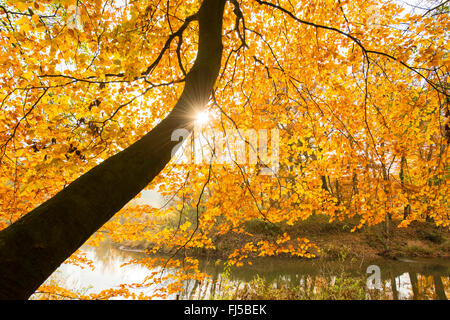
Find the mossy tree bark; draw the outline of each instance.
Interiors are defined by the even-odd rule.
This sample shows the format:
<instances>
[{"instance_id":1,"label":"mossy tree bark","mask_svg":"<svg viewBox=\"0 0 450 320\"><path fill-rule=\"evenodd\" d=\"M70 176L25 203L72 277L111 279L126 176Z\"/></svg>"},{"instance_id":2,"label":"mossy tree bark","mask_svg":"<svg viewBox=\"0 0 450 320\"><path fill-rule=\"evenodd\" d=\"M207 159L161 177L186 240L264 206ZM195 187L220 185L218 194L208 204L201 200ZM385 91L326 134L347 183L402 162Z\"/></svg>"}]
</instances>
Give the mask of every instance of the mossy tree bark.
<instances>
[{"instance_id":1,"label":"mossy tree bark","mask_svg":"<svg viewBox=\"0 0 450 320\"><path fill-rule=\"evenodd\" d=\"M126 149L106 160L76 180L52 198L30 212L12 225L0 232L0 299L26 299L74 252L94 233L128 202L153 180L170 160L172 150L180 141L172 141L171 136L174 130L182 128L191 131L193 127L193 112L204 107L208 101L220 69L222 53L222 19L226 0L204 0L198 13L199 31L199 44L197 58L192 68L187 75L183 92L170 114L145 136Z\"/></svg>"}]
</instances>

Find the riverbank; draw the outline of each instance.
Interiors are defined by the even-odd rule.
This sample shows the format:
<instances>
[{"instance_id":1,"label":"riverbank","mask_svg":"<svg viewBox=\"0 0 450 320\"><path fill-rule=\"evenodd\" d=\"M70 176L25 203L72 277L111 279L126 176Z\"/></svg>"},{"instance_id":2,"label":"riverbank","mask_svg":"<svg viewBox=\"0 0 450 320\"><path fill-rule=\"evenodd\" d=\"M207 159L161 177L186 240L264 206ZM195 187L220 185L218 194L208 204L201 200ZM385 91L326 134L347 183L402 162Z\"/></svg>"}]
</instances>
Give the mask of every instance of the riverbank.
<instances>
[{"instance_id":1,"label":"riverbank","mask_svg":"<svg viewBox=\"0 0 450 320\"><path fill-rule=\"evenodd\" d=\"M432 222L414 222L407 228L398 228L396 223L392 220L389 235L386 234L384 224L373 226L366 226L353 232L350 231L357 225L358 221L354 219L330 222L324 216L313 216L290 227L283 226L282 232L286 232L292 238L300 237L309 239L319 247L320 251L313 251L317 259L334 260L342 260L354 258L361 259L367 259L388 258L392 259L405 258L450 258L450 231L442 228L438 228ZM237 248L241 247L250 240L256 242L269 237L275 237L282 231L277 227L256 218L246 224L245 229L249 234L230 232L214 239L215 250L193 249L188 253L194 256L224 259ZM130 250L144 250L152 248L152 244L141 242L126 242L119 245Z\"/></svg>"}]
</instances>

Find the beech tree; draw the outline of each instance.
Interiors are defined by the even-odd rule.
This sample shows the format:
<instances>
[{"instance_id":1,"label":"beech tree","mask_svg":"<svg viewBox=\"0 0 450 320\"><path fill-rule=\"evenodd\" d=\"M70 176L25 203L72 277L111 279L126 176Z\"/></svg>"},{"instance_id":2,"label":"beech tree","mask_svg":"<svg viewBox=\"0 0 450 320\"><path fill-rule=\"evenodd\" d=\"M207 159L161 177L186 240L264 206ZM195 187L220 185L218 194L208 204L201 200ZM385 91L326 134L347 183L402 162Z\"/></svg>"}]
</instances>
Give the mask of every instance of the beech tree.
<instances>
[{"instance_id":1,"label":"beech tree","mask_svg":"<svg viewBox=\"0 0 450 320\"><path fill-rule=\"evenodd\" d=\"M251 1L229 0L108 1L42 0L0 1L1 31L0 157L2 174L0 184L0 299L28 299L69 256L73 263L84 263L77 251L86 241L96 244L107 234L115 241L144 240L153 243L152 252L169 247L176 253L189 248L214 249L214 239L229 232L245 233L244 223L257 218L277 228L277 236L247 243L229 256L230 264L242 264L250 254L266 255L287 254L311 258L318 248L306 238L293 239L282 229L315 214L328 216L330 221L358 216L360 226L398 221L401 228L416 220L428 220L445 228L449 228L448 203L449 83L448 1L434 2L420 13L411 14L394 1L354 0ZM124 206L146 189L156 189L174 205L155 209L145 205ZM172 213L179 216L177 225L164 224L160 218ZM115 294L130 294L124 290L111 290L90 298L107 298ZM192 153L180 162L181 146ZM245 150L244 161L238 161L237 150ZM189 207L194 219L184 219ZM207 155L197 162L198 154ZM179 290L178 284L168 290Z\"/></svg>"}]
</instances>

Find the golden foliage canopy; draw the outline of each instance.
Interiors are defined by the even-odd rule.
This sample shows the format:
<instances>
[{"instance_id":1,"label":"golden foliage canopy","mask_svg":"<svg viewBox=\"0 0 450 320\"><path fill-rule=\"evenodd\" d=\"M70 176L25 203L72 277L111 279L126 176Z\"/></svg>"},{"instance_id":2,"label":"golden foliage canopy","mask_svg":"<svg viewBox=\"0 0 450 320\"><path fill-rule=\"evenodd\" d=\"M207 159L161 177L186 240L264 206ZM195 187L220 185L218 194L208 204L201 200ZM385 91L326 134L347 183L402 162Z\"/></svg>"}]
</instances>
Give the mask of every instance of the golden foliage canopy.
<instances>
[{"instance_id":1,"label":"golden foliage canopy","mask_svg":"<svg viewBox=\"0 0 450 320\"><path fill-rule=\"evenodd\" d=\"M184 144L189 150L210 129L223 134L214 138L214 149L232 150L226 137L238 137L246 145L247 153L262 146L236 133L248 130L278 130L279 161L272 175L261 175L261 170L267 163L260 157L252 164L221 161L209 143L202 146L210 156L202 162L178 163L176 157L148 187L158 191L170 200L170 205L159 208L130 204L91 238L94 244L107 233L116 241L149 241L156 251L169 246L175 251L194 247L214 249L214 238L229 232L245 232L243 225L253 219L261 219L282 229L312 215L327 215L331 220L357 216L361 226L378 224L388 219L399 220L404 227L414 220L433 220L438 226L449 227L448 172L450 57L448 7L437 5L422 14L412 14L394 1L364 0L232 1L226 4L223 37L224 49L221 70L208 106L209 122L195 129L194 137ZM0 188L0 228L5 228L103 160L125 148L147 132L168 114L180 95L186 74L192 65L197 53L198 26L195 15L201 3L196 0L152 1L2 0L0 4L0 87L0 153L1 165ZM285 253L308 256L313 245L305 239L292 239L282 231L277 238L248 243L229 258L238 263L251 251L264 256ZM169 215L179 217L179 224L165 223Z\"/></svg>"}]
</instances>

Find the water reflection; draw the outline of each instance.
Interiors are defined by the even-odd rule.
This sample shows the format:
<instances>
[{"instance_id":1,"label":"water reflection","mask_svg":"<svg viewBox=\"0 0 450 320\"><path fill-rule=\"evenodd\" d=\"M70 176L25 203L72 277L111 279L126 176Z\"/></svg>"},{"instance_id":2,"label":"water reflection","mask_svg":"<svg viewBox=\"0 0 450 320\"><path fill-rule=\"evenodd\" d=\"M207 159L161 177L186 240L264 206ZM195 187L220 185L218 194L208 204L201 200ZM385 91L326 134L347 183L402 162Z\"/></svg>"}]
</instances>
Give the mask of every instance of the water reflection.
<instances>
[{"instance_id":1,"label":"water reflection","mask_svg":"<svg viewBox=\"0 0 450 320\"><path fill-rule=\"evenodd\" d=\"M86 254L86 258L93 261L95 268L93 269L87 267L83 268L70 264L62 264L46 282L49 284L55 284L69 290L74 291L83 295L95 294L107 289L114 288L118 289L121 284L125 284L140 283L144 282L150 271L144 267L137 264L132 264L124 265L131 259L142 257L142 253L133 255L133 252L124 251L107 244L104 244L98 247L82 247L82 251ZM144 295L150 295L158 289L167 285L167 281L162 283L142 288L138 288L131 290L138 295L141 291ZM162 271L162 268L151 270L152 271ZM168 298L175 298L175 295Z\"/></svg>"},{"instance_id":2,"label":"water reflection","mask_svg":"<svg viewBox=\"0 0 450 320\"><path fill-rule=\"evenodd\" d=\"M201 271L211 275L211 281L196 281L192 280L184 282L184 291L180 294L169 294L166 299L201 299L224 298L223 292L229 292L227 298L235 298L256 297L250 293L251 288L248 284L257 276L274 289L286 287L296 288L304 293L301 297L314 299L321 296L321 291L326 291L333 286L337 287L337 282L341 281L340 286L351 286L354 282L345 282L350 278L366 280L370 275L366 273L367 267L371 265L379 266L381 271L381 287L377 289L365 289L362 296L356 295L356 298L369 299L439 299L444 300L450 297L450 260L446 259L420 260L402 260L398 261L384 260L366 262L362 261L346 262L326 262L315 260L309 260L305 261L296 259L266 258L253 263L253 265L236 268L232 268L229 273L224 274L224 265L213 260L203 259L200 264ZM55 281L65 288L85 294L95 293L126 283L141 283L153 271L163 271L159 269L151 270L136 264L122 266L131 259L138 259L146 256L142 252L117 248L106 243L98 247L83 247L86 257L94 262L95 269L81 268L67 264L62 265L47 282ZM166 286L167 282L132 290L136 293L142 292L146 295L150 295L159 288Z\"/></svg>"}]
</instances>

